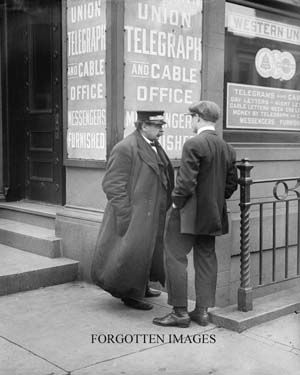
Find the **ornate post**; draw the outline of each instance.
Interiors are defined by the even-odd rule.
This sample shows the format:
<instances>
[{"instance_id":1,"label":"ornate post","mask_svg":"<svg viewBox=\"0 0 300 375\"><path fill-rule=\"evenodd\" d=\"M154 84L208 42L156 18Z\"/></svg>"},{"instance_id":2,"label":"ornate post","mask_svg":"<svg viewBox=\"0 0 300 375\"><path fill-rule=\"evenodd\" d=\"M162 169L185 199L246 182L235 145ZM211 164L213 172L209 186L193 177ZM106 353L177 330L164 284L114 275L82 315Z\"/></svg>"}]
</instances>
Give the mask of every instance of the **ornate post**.
<instances>
[{"instance_id":1,"label":"ornate post","mask_svg":"<svg viewBox=\"0 0 300 375\"><path fill-rule=\"evenodd\" d=\"M237 167L240 172L239 185L240 183L240 203L241 219L240 236L241 264L240 268L241 276L240 280L241 282L238 292L238 310L246 312L253 309L252 298L252 288L250 285L250 250L249 245L250 227L249 223L250 215L250 189L252 182L250 175L250 172L253 167L249 162L245 157Z\"/></svg>"}]
</instances>

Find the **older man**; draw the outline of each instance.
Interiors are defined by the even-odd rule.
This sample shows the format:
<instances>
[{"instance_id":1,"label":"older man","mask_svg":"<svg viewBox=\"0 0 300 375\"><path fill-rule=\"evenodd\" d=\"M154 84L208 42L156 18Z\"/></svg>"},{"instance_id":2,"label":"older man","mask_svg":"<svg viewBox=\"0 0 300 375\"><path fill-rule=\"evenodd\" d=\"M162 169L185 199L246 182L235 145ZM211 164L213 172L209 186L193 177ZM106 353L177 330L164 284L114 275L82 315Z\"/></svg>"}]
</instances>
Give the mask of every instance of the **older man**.
<instances>
[{"instance_id":1,"label":"older man","mask_svg":"<svg viewBox=\"0 0 300 375\"><path fill-rule=\"evenodd\" d=\"M181 165L179 170L173 195L173 207L167 227L165 242L168 296L168 303L174 307L171 313L161 318L155 318L152 323L163 326L169 326L188 327L191 319L203 326L208 324L207 308L215 305L215 298L217 275L217 261L215 251L215 237L228 232L228 223L226 201L237 188L237 174L235 164L235 150L218 136L215 129L215 124L219 117L220 112L219 108L214 102L206 101L201 101L190 106L189 110L192 117L192 126L195 136L185 142L183 147ZM187 255L193 247L195 275L196 305L195 310L188 314L187 309Z\"/></svg>"},{"instance_id":2,"label":"older man","mask_svg":"<svg viewBox=\"0 0 300 375\"><path fill-rule=\"evenodd\" d=\"M111 153L102 185L108 200L96 247L92 268L92 279L99 286L109 292L114 296L121 298L125 305L135 309L148 310L152 308L151 304L140 300L144 297L153 297L159 295L158 291L151 290L148 285L148 280L157 281L164 285L165 279L163 259L163 237L166 213L171 204L171 192L173 188L173 168L166 154L158 142L159 137L163 134L163 126L165 122L163 116L163 111L137 111L136 130L115 146Z\"/></svg>"}]
</instances>

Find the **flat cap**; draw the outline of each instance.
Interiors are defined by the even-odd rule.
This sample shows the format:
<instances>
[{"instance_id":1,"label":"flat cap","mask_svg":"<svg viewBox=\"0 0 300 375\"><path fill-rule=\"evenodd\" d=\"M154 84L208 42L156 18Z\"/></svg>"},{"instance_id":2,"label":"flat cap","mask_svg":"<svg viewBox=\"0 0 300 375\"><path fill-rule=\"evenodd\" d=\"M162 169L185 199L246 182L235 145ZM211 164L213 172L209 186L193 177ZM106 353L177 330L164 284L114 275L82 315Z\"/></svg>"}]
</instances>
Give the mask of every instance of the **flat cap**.
<instances>
[{"instance_id":1,"label":"flat cap","mask_svg":"<svg viewBox=\"0 0 300 375\"><path fill-rule=\"evenodd\" d=\"M155 125L161 125L166 124L166 122L164 118L164 111L137 111L137 119L138 121L142 121L148 124Z\"/></svg>"},{"instance_id":2,"label":"flat cap","mask_svg":"<svg viewBox=\"0 0 300 375\"><path fill-rule=\"evenodd\" d=\"M189 108L190 114L196 113L197 114L206 121L215 122L219 119L220 115L220 110L219 106L215 103L211 101L198 101L200 102L193 103Z\"/></svg>"}]
</instances>

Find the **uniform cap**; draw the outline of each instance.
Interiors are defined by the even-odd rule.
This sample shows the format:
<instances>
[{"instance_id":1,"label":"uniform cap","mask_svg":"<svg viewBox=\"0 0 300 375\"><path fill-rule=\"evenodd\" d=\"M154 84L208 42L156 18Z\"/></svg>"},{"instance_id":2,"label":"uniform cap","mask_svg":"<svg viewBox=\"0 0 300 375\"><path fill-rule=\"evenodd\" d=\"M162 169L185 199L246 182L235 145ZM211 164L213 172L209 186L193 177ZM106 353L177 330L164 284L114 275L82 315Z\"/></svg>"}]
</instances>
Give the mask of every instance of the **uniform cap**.
<instances>
[{"instance_id":1,"label":"uniform cap","mask_svg":"<svg viewBox=\"0 0 300 375\"><path fill-rule=\"evenodd\" d=\"M166 124L166 122L164 118L164 111L137 111L137 120L140 121L144 122L148 124L155 125L161 125Z\"/></svg>"},{"instance_id":2,"label":"uniform cap","mask_svg":"<svg viewBox=\"0 0 300 375\"><path fill-rule=\"evenodd\" d=\"M211 101L201 101L199 102L193 103L189 108L190 113L188 114L195 114L199 115L202 119L207 120L205 121L215 122L219 119L220 115L220 110L219 106L215 103Z\"/></svg>"}]
</instances>

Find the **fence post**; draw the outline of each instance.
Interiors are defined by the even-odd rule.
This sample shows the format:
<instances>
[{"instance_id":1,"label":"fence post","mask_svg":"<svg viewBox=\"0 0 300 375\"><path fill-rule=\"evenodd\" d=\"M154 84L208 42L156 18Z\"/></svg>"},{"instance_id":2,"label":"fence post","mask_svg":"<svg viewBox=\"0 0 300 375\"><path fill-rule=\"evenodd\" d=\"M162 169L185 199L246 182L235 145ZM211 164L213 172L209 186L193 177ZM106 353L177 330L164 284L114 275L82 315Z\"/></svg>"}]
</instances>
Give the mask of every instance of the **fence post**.
<instances>
[{"instance_id":1,"label":"fence post","mask_svg":"<svg viewBox=\"0 0 300 375\"><path fill-rule=\"evenodd\" d=\"M249 223L250 219L250 189L252 182L250 175L250 172L253 167L247 158L244 158L237 166L240 172L239 184L240 186L240 215L241 219L240 234L240 253L241 257L240 272L240 286L238 289L238 310L246 312L253 309L252 297L252 288L250 284L250 250L249 245L250 227Z\"/></svg>"}]
</instances>

